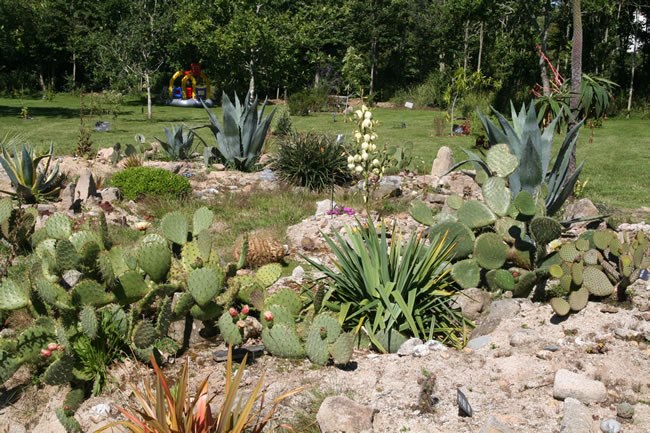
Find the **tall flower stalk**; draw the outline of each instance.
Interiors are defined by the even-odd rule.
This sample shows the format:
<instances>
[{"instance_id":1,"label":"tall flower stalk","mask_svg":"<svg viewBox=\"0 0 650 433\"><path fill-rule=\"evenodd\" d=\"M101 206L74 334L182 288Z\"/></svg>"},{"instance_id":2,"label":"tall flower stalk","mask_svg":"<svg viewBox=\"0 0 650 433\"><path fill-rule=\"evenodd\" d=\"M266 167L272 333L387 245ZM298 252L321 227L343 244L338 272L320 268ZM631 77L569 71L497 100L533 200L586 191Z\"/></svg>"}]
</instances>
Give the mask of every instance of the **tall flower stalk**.
<instances>
[{"instance_id":1,"label":"tall flower stalk","mask_svg":"<svg viewBox=\"0 0 650 433\"><path fill-rule=\"evenodd\" d=\"M363 104L360 110L355 111L354 118L357 124L357 128L354 133L355 145L353 148L354 153L350 153L348 157L348 168L353 175L363 180L364 194L364 201L368 214L373 192L375 191L384 173L386 165L388 164L388 156L385 147L378 149L376 142L377 136L374 130L378 123L373 117L372 112Z\"/></svg>"}]
</instances>

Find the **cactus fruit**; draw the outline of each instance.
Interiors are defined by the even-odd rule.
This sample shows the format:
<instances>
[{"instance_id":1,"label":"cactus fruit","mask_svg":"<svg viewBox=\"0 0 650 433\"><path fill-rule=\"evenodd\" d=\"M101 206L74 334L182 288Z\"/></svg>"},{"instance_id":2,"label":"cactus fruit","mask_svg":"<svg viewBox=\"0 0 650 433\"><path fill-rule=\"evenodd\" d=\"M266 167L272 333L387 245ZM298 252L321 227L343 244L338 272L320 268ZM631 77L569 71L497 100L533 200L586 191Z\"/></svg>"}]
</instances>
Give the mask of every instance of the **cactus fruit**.
<instances>
[{"instance_id":1,"label":"cactus fruit","mask_svg":"<svg viewBox=\"0 0 650 433\"><path fill-rule=\"evenodd\" d=\"M198 236L201 232L205 230L209 230L213 223L214 219L214 214L211 210L206 207L201 207L194 212L193 217L193 221L192 230L193 236Z\"/></svg>"},{"instance_id":2,"label":"cactus fruit","mask_svg":"<svg viewBox=\"0 0 650 433\"><path fill-rule=\"evenodd\" d=\"M155 341L158 337L158 335L154 326L149 320L144 320L137 323L133 329L132 340L135 346L140 349L145 349L153 345Z\"/></svg>"},{"instance_id":3,"label":"cactus fruit","mask_svg":"<svg viewBox=\"0 0 650 433\"><path fill-rule=\"evenodd\" d=\"M548 244L552 241L559 238L562 232L562 227L560 223L554 219L547 217L535 217L530 223L530 230L533 237L538 245L544 246Z\"/></svg>"},{"instance_id":4,"label":"cactus fruit","mask_svg":"<svg viewBox=\"0 0 650 433\"><path fill-rule=\"evenodd\" d=\"M213 300L222 288L223 284L223 277L215 268L209 267L196 269L188 274L188 289L199 306L204 306Z\"/></svg>"},{"instance_id":5,"label":"cactus fruit","mask_svg":"<svg viewBox=\"0 0 650 433\"><path fill-rule=\"evenodd\" d=\"M98 322L96 313L95 308L89 305L85 305L82 309L79 314L79 321L82 331L90 340L94 340L97 335L98 327Z\"/></svg>"},{"instance_id":6,"label":"cactus fruit","mask_svg":"<svg viewBox=\"0 0 650 433\"><path fill-rule=\"evenodd\" d=\"M579 311L586 307L588 302L589 290L584 286L579 289L570 293L568 298L568 302L572 311Z\"/></svg>"},{"instance_id":7,"label":"cactus fruit","mask_svg":"<svg viewBox=\"0 0 650 433\"><path fill-rule=\"evenodd\" d=\"M271 304L266 307L260 319L261 324L265 327L269 327L274 326L277 324L283 324L291 327L295 327L295 317L287 307L283 305L275 304ZM267 317L268 315L270 319Z\"/></svg>"},{"instance_id":8,"label":"cactus fruit","mask_svg":"<svg viewBox=\"0 0 650 433\"><path fill-rule=\"evenodd\" d=\"M482 186L482 193L486 203L491 210L499 216L504 216L507 214L511 201L511 190L506 185L506 180L498 177L489 177Z\"/></svg>"},{"instance_id":9,"label":"cactus fruit","mask_svg":"<svg viewBox=\"0 0 650 433\"><path fill-rule=\"evenodd\" d=\"M266 288L270 287L273 284L280 278L282 270L282 266L278 263L273 263L262 266L258 269L255 274L255 280L261 287Z\"/></svg>"},{"instance_id":10,"label":"cactus fruit","mask_svg":"<svg viewBox=\"0 0 650 433\"><path fill-rule=\"evenodd\" d=\"M300 312L302 308L302 303L298 294L289 288L283 288L269 296L265 302L267 306L276 305L280 305L286 308L292 316L297 316Z\"/></svg>"},{"instance_id":11,"label":"cactus fruit","mask_svg":"<svg viewBox=\"0 0 650 433\"><path fill-rule=\"evenodd\" d=\"M164 235L167 239L176 244L181 245L185 244L187 242L188 232L188 223L186 217L179 211L175 211L169 213L164 216L161 222L161 227Z\"/></svg>"},{"instance_id":12,"label":"cactus fruit","mask_svg":"<svg viewBox=\"0 0 650 433\"><path fill-rule=\"evenodd\" d=\"M450 254L450 259L453 260L462 259L467 257L473 252L475 239L474 233L465 225L459 222L448 221L431 226L429 235L430 239L441 238L446 235L445 248L446 248L455 243L455 245Z\"/></svg>"},{"instance_id":13,"label":"cactus fruit","mask_svg":"<svg viewBox=\"0 0 650 433\"><path fill-rule=\"evenodd\" d=\"M28 295L19 285L9 278L5 278L0 287L0 310L15 310L23 308L30 304L30 299Z\"/></svg>"},{"instance_id":14,"label":"cactus fruit","mask_svg":"<svg viewBox=\"0 0 650 433\"><path fill-rule=\"evenodd\" d=\"M568 302L562 298L556 297L550 300L549 302L554 312L559 316L566 316L570 310L570 306Z\"/></svg>"},{"instance_id":15,"label":"cactus fruit","mask_svg":"<svg viewBox=\"0 0 650 433\"><path fill-rule=\"evenodd\" d=\"M243 329L238 326L236 318L231 317L231 315L226 311L219 317L218 324L221 336L226 344L236 346L240 345L243 341Z\"/></svg>"},{"instance_id":16,"label":"cactus fruit","mask_svg":"<svg viewBox=\"0 0 650 433\"><path fill-rule=\"evenodd\" d=\"M282 262L286 254L284 246L272 235L265 231L258 231L248 234L248 249L245 262L252 267L258 267L269 263ZM236 241L233 248L233 257L235 261L240 261L242 250L245 250L244 243L244 236L240 236Z\"/></svg>"},{"instance_id":17,"label":"cactus fruit","mask_svg":"<svg viewBox=\"0 0 650 433\"><path fill-rule=\"evenodd\" d=\"M69 239L72 233L72 226L70 220L65 214L57 213L50 216L45 222L45 228L47 232L49 238L60 240L65 240Z\"/></svg>"},{"instance_id":18,"label":"cactus fruit","mask_svg":"<svg viewBox=\"0 0 650 433\"><path fill-rule=\"evenodd\" d=\"M411 203L410 214L412 218L421 224L428 226L434 225L435 223L433 216L434 214L432 209L427 206L421 200L417 200Z\"/></svg>"},{"instance_id":19,"label":"cactus fruit","mask_svg":"<svg viewBox=\"0 0 650 433\"><path fill-rule=\"evenodd\" d=\"M138 248L137 259L139 267L156 283L161 283L165 281L171 265L171 252L166 244L167 243L153 242L142 242Z\"/></svg>"},{"instance_id":20,"label":"cactus fruit","mask_svg":"<svg viewBox=\"0 0 650 433\"><path fill-rule=\"evenodd\" d=\"M612 294L615 289L603 271L593 266L586 266L583 272L583 286L587 288L591 294L601 297L608 296Z\"/></svg>"},{"instance_id":21,"label":"cactus fruit","mask_svg":"<svg viewBox=\"0 0 650 433\"><path fill-rule=\"evenodd\" d=\"M484 233L477 238L475 244L473 257L480 266L485 269L498 269L502 267L506 261L508 248L499 235L495 233Z\"/></svg>"},{"instance_id":22,"label":"cactus fruit","mask_svg":"<svg viewBox=\"0 0 650 433\"><path fill-rule=\"evenodd\" d=\"M274 324L272 328L264 328L262 332L262 340L267 351L273 355L284 358L301 358L305 356L305 351L297 333L294 329L285 324L279 323L278 324Z\"/></svg>"},{"instance_id":23,"label":"cactus fruit","mask_svg":"<svg viewBox=\"0 0 650 433\"><path fill-rule=\"evenodd\" d=\"M511 153L509 146L506 144L498 144L491 147L487 153L486 158L486 162L490 170L495 173L498 178L506 178L516 170L519 165L519 159Z\"/></svg>"},{"instance_id":24,"label":"cactus fruit","mask_svg":"<svg viewBox=\"0 0 650 433\"><path fill-rule=\"evenodd\" d=\"M464 203L458 210L458 220L471 229L475 229L487 226L492 224L496 221L496 217L492 211L483 203L475 200L471 200Z\"/></svg>"},{"instance_id":25,"label":"cactus fruit","mask_svg":"<svg viewBox=\"0 0 650 433\"><path fill-rule=\"evenodd\" d=\"M466 259L461 261L454 263L451 270L451 275L455 282L459 284L464 289L476 287L478 286L480 279L480 269L478 263L473 259Z\"/></svg>"}]
</instances>

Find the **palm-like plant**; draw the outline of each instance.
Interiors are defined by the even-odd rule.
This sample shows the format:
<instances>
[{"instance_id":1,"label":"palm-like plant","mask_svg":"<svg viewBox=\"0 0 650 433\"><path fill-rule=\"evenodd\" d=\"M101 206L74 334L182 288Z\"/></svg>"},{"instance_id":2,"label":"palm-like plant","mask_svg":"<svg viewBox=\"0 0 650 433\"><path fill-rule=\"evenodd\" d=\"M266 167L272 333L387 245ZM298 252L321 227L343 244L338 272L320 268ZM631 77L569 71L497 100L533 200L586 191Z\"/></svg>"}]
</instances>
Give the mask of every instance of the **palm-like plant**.
<instances>
[{"instance_id":1,"label":"palm-like plant","mask_svg":"<svg viewBox=\"0 0 650 433\"><path fill-rule=\"evenodd\" d=\"M184 364L174 393L167 378L152 356L151 361L155 374L153 383L145 382L143 392L136 387L131 387L140 405L139 409L116 408L128 421L118 421L108 424L94 432L98 433L119 426L132 433L261 433L272 419L279 403L303 389L296 389L281 395L273 400L273 405L269 411L263 413L263 395L262 388L264 377L263 375L245 400L239 393L239 389L246 365L246 356L233 377L232 349L230 346L226 366L226 379L224 400L217 414L213 415L209 404L215 396L209 397L207 377L199 384L195 394L191 396L188 389L189 383L189 370L188 361Z\"/></svg>"},{"instance_id":2,"label":"palm-like plant","mask_svg":"<svg viewBox=\"0 0 650 433\"><path fill-rule=\"evenodd\" d=\"M275 108L268 116L264 117L265 101L258 111L258 99L248 94L241 102L235 93L235 106L224 92L222 97L223 123L219 122L215 115L204 105L210 120L210 125L207 125L214 135L217 143L216 147L206 147L204 154L206 162L215 154L223 163L241 171L252 171L256 165L263 150L264 142L274 114Z\"/></svg>"},{"instance_id":3,"label":"palm-like plant","mask_svg":"<svg viewBox=\"0 0 650 433\"><path fill-rule=\"evenodd\" d=\"M339 320L349 329L362 326L374 345L383 352L389 351L377 335L398 332L404 335L427 339L437 338L456 347L464 346L467 329L471 326L457 309L452 308L453 288L449 273L448 259L453 246L446 243L444 238L434 238L428 245L422 237L413 235L405 245L393 227L390 241L384 224L378 232L372 221L368 220L367 227L357 226L346 230L348 241L335 231L332 237L323 235L335 257L335 270L307 258L305 259L332 280L332 286L325 298L324 306L339 312Z\"/></svg>"},{"instance_id":4,"label":"palm-like plant","mask_svg":"<svg viewBox=\"0 0 650 433\"><path fill-rule=\"evenodd\" d=\"M51 167L54 146L51 142L48 153L35 156L34 150L23 143L19 152L17 145L18 138L9 139L5 137L2 144L2 156L0 156L0 163L9 177L14 191L0 191L13 196L26 203L32 203L57 198L63 178L59 173L59 164ZM13 155L10 155L6 148L13 145ZM41 168L41 162L46 163Z\"/></svg>"}]
</instances>

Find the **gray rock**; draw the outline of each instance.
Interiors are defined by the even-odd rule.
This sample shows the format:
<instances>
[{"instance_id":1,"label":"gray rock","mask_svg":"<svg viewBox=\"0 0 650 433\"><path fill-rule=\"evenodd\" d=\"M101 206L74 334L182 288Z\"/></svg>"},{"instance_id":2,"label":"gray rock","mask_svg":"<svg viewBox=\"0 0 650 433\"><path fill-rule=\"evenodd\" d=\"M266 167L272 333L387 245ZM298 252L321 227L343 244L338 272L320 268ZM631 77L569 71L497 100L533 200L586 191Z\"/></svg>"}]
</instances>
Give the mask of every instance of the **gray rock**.
<instances>
[{"instance_id":1,"label":"gray rock","mask_svg":"<svg viewBox=\"0 0 650 433\"><path fill-rule=\"evenodd\" d=\"M96 159L101 162L107 163L111 163L114 151L115 150L111 147L107 148L103 148L98 150L96 155Z\"/></svg>"},{"instance_id":2,"label":"gray rock","mask_svg":"<svg viewBox=\"0 0 650 433\"><path fill-rule=\"evenodd\" d=\"M465 316L471 320L476 320L485 309L490 305L491 297L486 291L478 288L469 288L463 290L457 295L454 296L454 302L458 305Z\"/></svg>"},{"instance_id":3,"label":"gray rock","mask_svg":"<svg viewBox=\"0 0 650 433\"><path fill-rule=\"evenodd\" d=\"M563 417L560 428L560 433L594 433L593 431L592 418L590 410L578 400L569 397L564 402L564 410Z\"/></svg>"},{"instance_id":4,"label":"gray rock","mask_svg":"<svg viewBox=\"0 0 650 433\"><path fill-rule=\"evenodd\" d=\"M489 313L487 317L480 322L479 326L476 327L472 333L473 338L489 334L495 330L501 321L505 318L510 318L516 316L519 312L521 307L517 301L513 299L504 299L495 301L490 304Z\"/></svg>"},{"instance_id":5,"label":"gray rock","mask_svg":"<svg viewBox=\"0 0 650 433\"><path fill-rule=\"evenodd\" d=\"M489 344L492 340L491 336L485 335L486 336L481 336L471 339L468 343L466 347L471 349L473 350L477 350Z\"/></svg>"},{"instance_id":6,"label":"gray rock","mask_svg":"<svg viewBox=\"0 0 650 433\"><path fill-rule=\"evenodd\" d=\"M511 427L497 419L497 418L491 415L488 419L486 423L481 427L480 433L516 433Z\"/></svg>"},{"instance_id":7,"label":"gray rock","mask_svg":"<svg viewBox=\"0 0 650 433\"><path fill-rule=\"evenodd\" d=\"M213 168L217 171L223 171L227 168L226 167L225 165L220 163L215 163L217 164L213 164L212 167Z\"/></svg>"},{"instance_id":8,"label":"gray rock","mask_svg":"<svg viewBox=\"0 0 650 433\"><path fill-rule=\"evenodd\" d=\"M412 355L415 357L425 357L429 355L430 351L430 350L427 344L422 344L415 347Z\"/></svg>"},{"instance_id":9,"label":"gray rock","mask_svg":"<svg viewBox=\"0 0 650 433\"><path fill-rule=\"evenodd\" d=\"M432 164L431 172L431 176L439 178L449 171L453 165L453 153L451 149L446 146L442 146L438 151L435 159Z\"/></svg>"},{"instance_id":10,"label":"gray rock","mask_svg":"<svg viewBox=\"0 0 650 433\"><path fill-rule=\"evenodd\" d=\"M276 175L272 170L267 168L267 169L262 170L259 174L259 178L261 181L272 182L277 180L277 176Z\"/></svg>"},{"instance_id":11,"label":"gray rock","mask_svg":"<svg viewBox=\"0 0 650 433\"><path fill-rule=\"evenodd\" d=\"M77 270L72 269L65 272L62 276L63 281L71 288L75 286L80 281L83 276L83 274Z\"/></svg>"},{"instance_id":12,"label":"gray rock","mask_svg":"<svg viewBox=\"0 0 650 433\"><path fill-rule=\"evenodd\" d=\"M316 202L316 204L317 208L315 214L316 216L323 215L327 215L328 212L336 206L336 202L333 201L328 199L326 199Z\"/></svg>"},{"instance_id":13,"label":"gray rock","mask_svg":"<svg viewBox=\"0 0 650 433\"><path fill-rule=\"evenodd\" d=\"M634 406L629 403L625 402L621 403L616 406L617 413L617 416L624 419L632 419L634 416Z\"/></svg>"},{"instance_id":14,"label":"gray rock","mask_svg":"<svg viewBox=\"0 0 650 433\"><path fill-rule=\"evenodd\" d=\"M77 181L74 193L74 199L83 201L89 198L97 195L97 191L96 186L94 179L90 170L84 170Z\"/></svg>"},{"instance_id":15,"label":"gray rock","mask_svg":"<svg viewBox=\"0 0 650 433\"><path fill-rule=\"evenodd\" d=\"M292 272L291 276L293 280L299 282L303 279L305 274L305 270L301 266L297 266Z\"/></svg>"},{"instance_id":16,"label":"gray rock","mask_svg":"<svg viewBox=\"0 0 650 433\"><path fill-rule=\"evenodd\" d=\"M438 341L434 340L428 340L425 344L427 345L429 350L432 351L445 351L448 349L445 345Z\"/></svg>"},{"instance_id":17,"label":"gray rock","mask_svg":"<svg viewBox=\"0 0 650 433\"><path fill-rule=\"evenodd\" d=\"M563 400L570 397L574 398L586 404L601 402L607 400L607 392L605 386L602 382L590 379L582 375L563 369L561 369L556 372L553 389L553 397L560 400Z\"/></svg>"},{"instance_id":18,"label":"gray rock","mask_svg":"<svg viewBox=\"0 0 650 433\"><path fill-rule=\"evenodd\" d=\"M7 433L27 433L26 429L23 425L7 420L7 423L4 422L0 422L0 432Z\"/></svg>"},{"instance_id":19,"label":"gray rock","mask_svg":"<svg viewBox=\"0 0 650 433\"><path fill-rule=\"evenodd\" d=\"M650 405L640 403L635 405L634 426L638 428L638 431L642 431L646 432L650 431Z\"/></svg>"},{"instance_id":20,"label":"gray rock","mask_svg":"<svg viewBox=\"0 0 650 433\"><path fill-rule=\"evenodd\" d=\"M360 404L344 396L330 396L324 400L319 409L316 418L322 433L333 433L338 432L353 433L372 432L373 428L373 419L376 411L366 406Z\"/></svg>"},{"instance_id":21,"label":"gray rock","mask_svg":"<svg viewBox=\"0 0 650 433\"><path fill-rule=\"evenodd\" d=\"M423 345L423 340L416 338L410 338L403 343L399 348L397 352L398 356L412 356L417 346Z\"/></svg>"},{"instance_id":22,"label":"gray rock","mask_svg":"<svg viewBox=\"0 0 650 433\"><path fill-rule=\"evenodd\" d=\"M119 201L121 198L121 193L119 189L115 187L111 187L103 189L99 192L103 201L112 202Z\"/></svg>"},{"instance_id":23,"label":"gray rock","mask_svg":"<svg viewBox=\"0 0 650 433\"><path fill-rule=\"evenodd\" d=\"M61 207L67 210L72 210L75 206L75 187L76 187L74 183L71 183L62 188L60 192L59 197L61 201Z\"/></svg>"},{"instance_id":24,"label":"gray rock","mask_svg":"<svg viewBox=\"0 0 650 433\"><path fill-rule=\"evenodd\" d=\"M589 199L583 198L574 203L567 205L566 210L564 216L565 219L584 218L596 217L601 213Z\"/></svg>"},{"instance_id":25,"label":"gray rock","mask_svg":"<svg viewBox=\"0 0 650 433\"><path fill-rule=\"evenodd\" d=\"M621 430L621 425L617 420L613 419L608 419L601 421L600 428L600 430L604 433L619 433Z\"/></svg>"},{"instance_id":26,"label":"gray rock","mask_svg":"<svg viewBox=\"0 0 650 433\"><path fill-rule=\"evenodd\" d=\"M396 175L392 176L386 176L382 177L375 192L377 198L388 197L395 197L401 195L401 177Z\"/></svg>"},{"instance_id":27,"label":"gray rock","mask_svg":"<svg viewBox=\"0 0 650 433\"><path fill-rule=\"evenodd\" d=\"M522 329L511 334L509 341L510 345L514 347L522 346L527 345L536 341L539 339L539 335L535 331L531 329Z\"/></svg>"}]
</instances>

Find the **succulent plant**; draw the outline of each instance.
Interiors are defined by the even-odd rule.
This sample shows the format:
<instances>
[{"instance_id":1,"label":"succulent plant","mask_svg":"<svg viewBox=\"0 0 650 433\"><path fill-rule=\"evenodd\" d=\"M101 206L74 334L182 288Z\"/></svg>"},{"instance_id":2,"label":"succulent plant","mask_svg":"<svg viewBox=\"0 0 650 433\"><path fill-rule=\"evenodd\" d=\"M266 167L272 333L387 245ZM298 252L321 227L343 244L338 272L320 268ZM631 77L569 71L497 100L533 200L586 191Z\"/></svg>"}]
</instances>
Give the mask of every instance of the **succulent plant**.
<instances>
[{"instance_id":1,"label":"succulent plant","mask_svg":"<svg viewBox=\"0 0 650 433\"><path fill-rule=\"evenodd\" d=\"M156 138L165 152L167 153L172 160L186 160L191 158L197 147L194 143L195 134L193 130L182 125L177 127L173 125L169 128L163 128L166 136L166 141Z\"/></svg>"}]
</instances>

